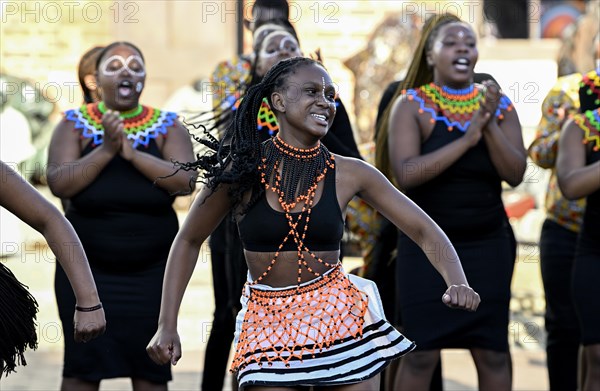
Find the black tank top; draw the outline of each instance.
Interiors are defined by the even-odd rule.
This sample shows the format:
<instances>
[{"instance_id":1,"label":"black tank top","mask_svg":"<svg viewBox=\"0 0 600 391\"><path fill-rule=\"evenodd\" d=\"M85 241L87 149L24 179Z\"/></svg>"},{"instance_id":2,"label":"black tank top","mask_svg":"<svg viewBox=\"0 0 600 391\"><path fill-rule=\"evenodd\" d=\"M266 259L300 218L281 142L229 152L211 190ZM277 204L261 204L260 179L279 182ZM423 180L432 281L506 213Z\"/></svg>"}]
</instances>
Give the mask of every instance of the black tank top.
<instances>
[{"instance_id":1,"label":"black tank top","mask_svg":"<svg viewBox=\"0 0 600 391\"><path fill-rule=\"evenodd\" d=\"M174 198L165 190L156 186L130 163L117 154L107 165L91 184L73 197L66 212L66 217L73 225L82 243L91 265L108 270L140 270L159 262L165 262L171 245L178 230L178 220L172 205ZM161 157L161 153L153 138L144 151L156 157ZM91 152L94 148L91 142L82 150L82 157Z\"/></svg>"},{"instance_id":2,"label":"black tank top","mask_svg":"<svg viewBox=\"0 0 600 391\"><path fill-rule=\"evenodd\" d=\"M467 239L493 232L501 226L507 218L501 197L501 179L492 162L485 142L482 138L477 145L470 149L453 164L432 180L413 189L408 190L406 194L426 212L442 229L452 239ZM430 137L421 146L421 155L432 152L462 137L464 133L458 130L448 131L447 126L442 120L437 120ZM436 168L427 168L432 170Z\"/></svg>"},{"instance_id":3,"label":"black tank top","mask_svg":"<svg viewBox=\"0 0 600 391\"><path fill-rule=\"evenodd\" d=\"M328 171L325 177L324 188L320 198L312 208L309 226L306 233L305 244L310 251L330 251L339 250L344 228L344 219L338 203L335 182L335 169ZM265 192L248 211L238 223L239 234L244 248L249 251L264 252L275 252L286 236L289 235L290 229L285 213L274 210L268 203ZM286 242L281 251L298 251L292 236ZM305 226L301 223L297 228L297 232L303 232ZM299 213L291 213L292 217L296 220Z\"/></svg>"}]
</instances>

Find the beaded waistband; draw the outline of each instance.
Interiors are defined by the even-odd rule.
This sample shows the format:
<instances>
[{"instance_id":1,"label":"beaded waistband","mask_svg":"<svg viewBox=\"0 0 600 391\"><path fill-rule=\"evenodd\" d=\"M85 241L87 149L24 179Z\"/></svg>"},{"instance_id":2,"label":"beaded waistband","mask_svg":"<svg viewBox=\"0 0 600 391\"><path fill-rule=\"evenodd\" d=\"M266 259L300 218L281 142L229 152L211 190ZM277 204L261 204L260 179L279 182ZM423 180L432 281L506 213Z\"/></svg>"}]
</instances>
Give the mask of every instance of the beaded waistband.
<instances>
[{"instance_id":1,"label":"beaded waistband","mask_svg":"<svg viewBox=\"0 0 600 391\"><path fill-rule=\"evenodd\" d=\"M327 284L331 280L343 275L343 270L342 265L339 261L334 267L315 279L299 284L301 285L279 288L271 287L263 284L253 285L249 286L250 291L253 296L259 298L274 298L272 297L282 298L313 291L318 289Z\"/></svg>"}]
</instances>

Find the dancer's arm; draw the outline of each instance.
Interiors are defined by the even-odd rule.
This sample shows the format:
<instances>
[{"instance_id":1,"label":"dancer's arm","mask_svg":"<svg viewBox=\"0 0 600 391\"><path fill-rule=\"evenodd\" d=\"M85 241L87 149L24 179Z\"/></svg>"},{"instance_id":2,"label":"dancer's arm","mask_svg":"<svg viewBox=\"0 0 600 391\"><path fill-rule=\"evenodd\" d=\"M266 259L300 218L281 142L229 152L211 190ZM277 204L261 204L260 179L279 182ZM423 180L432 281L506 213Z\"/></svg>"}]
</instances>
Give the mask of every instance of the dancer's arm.
<instances>
[{"instance_id":1,"label":"dancer's arm","mask_svg":"<svg viewBox=\"0 0 600 391\"><path fill-rule=\"evenodd\" d=\"M448 238L435 222L413 202L393 186L380 171L367 163L354 159L344 159L340 157L335 157L339 168L339 181L342 185L337 187L338 194L345 202L354 194L358 195L380 212L416 243L425 253L430 262L444 279L448 287L443 297L444 303L449 306L473 311L477 309L480 301L479 295L470 287L464 273L458 256L453 246Z\"/></svg>"},{"instance_id":2,"label":"dancer's arm","mask_svg":"<svg viewBox=\"0 0 600 391\"><path fill-rule=\"evenodd\" d=\"M164 278L161 305L157 332L147 346L147 351L151 359L158 364L165 364L169 362L175 365L182 355L180 342L177 330L177 318L185 290L194 270L200 249L203 243L227 214L232 207L227 188L223 187L218 189L212 194L208 188L204 187L200 192L192 205L184 223L174 241L169 254Z\"/></svg>"},{"instance_id":3,"label":"dancer's arm","mask_svg":"<svg viewBox=\"0 0 600 391\"><path fill-rule=\"evenodd\" d=\"M42 234L63 268L70 282L76 297L76 305L80 307L92 307L98 305L100 301L94 280L85 254L80 241L69 221L65 219L61 212L42 196L17 173L1 161L1 179L0 204L19 218ZM76 341L88 341L104 333L106 322L103 308L90 312L75 311L74 319L75 333L74 337Z\"/></svg>"}]
</instances>

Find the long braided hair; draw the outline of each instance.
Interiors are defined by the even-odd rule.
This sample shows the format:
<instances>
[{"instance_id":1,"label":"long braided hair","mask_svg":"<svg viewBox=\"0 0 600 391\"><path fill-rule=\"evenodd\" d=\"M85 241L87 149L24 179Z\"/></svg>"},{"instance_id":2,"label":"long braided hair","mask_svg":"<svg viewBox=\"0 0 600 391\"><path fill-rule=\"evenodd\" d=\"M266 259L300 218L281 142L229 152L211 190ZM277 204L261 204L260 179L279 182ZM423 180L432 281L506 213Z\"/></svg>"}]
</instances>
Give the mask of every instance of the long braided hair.
<instances>
[{"instance_id":1,"label":"long braided hair","mask_svg":"<svg viewBox=\"0 0 600 391\"><path fill-rule=\"evenodd\" d=\"M419 87L433 81L433 70L427 63L427 55L431 50L434 42L441 28L446 25L451 23L462 22L460 18L455 15L448 13L431 16L425 23L421 34L421 38L416 49L405 78L399 85L385 110L377 131L376 148L376 167L380 170L392 181L394 177L391 166L389 152L389 143L388 130L391 112L393 104L403 91L407 89Z\"/></svg>"},{"instance_id":2,"label":"long braided hair","mask_svg":"<svg viewBox=\"0 0 600 391\"><path fill-rule=\"evenodd\" d=\"M267 98L272 108L271 94L284 88L288 76L295 73L298 68L314 64L324 67L321 63L310 58L302 57L294 57L279 62L270 69L260 82L249 88L235 114L232 122L227 129L223 138L219 141L205 128L204 133L204 138L195 137L196 141L209 148L203 155L197 154L197 161L179 164L181 169L190 170L202 169L204 173L202 181L214 192L220 184L232 185L229 194L234 205L239 205L244 194L248 191L253 191L247 206L252 205L265 190L260 185L258 167L261 157L261 143L257 128L257 117L263 98Z\"/></svg>"}]
</instances>

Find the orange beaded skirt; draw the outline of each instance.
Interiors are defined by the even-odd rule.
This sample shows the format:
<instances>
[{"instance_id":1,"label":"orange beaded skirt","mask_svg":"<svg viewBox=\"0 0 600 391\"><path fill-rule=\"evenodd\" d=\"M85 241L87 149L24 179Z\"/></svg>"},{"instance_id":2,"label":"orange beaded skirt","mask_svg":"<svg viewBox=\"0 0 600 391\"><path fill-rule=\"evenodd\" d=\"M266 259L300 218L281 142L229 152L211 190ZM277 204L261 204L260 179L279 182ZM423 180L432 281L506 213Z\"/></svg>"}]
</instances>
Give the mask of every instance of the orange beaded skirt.
<instances>
[{"instance_id":1,"label":"orange beaded skirt","mask_svg":"<svg viewBox=\"0 0 600 391\"><path fill-rule=\"evenodd\" d=\"M391 361L414 349L415 344L407 339L385 320L379 294L374 282L352 275L346 275L339 263L335 267L314 280L293 287L275 288L265 285L246 286L246 294L242 296L242 309L237 316L235 338L235 354L230 371L237 372L240 387L255 385L274 386L317 386L355 383L366 380L383 370Z\"/></svg>"}]
</instances>

